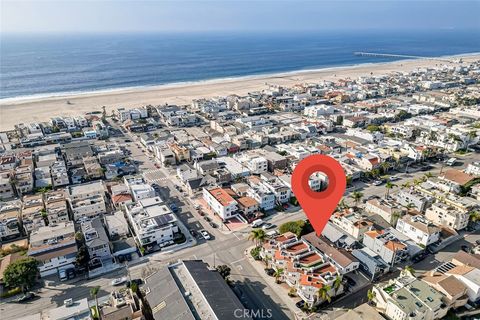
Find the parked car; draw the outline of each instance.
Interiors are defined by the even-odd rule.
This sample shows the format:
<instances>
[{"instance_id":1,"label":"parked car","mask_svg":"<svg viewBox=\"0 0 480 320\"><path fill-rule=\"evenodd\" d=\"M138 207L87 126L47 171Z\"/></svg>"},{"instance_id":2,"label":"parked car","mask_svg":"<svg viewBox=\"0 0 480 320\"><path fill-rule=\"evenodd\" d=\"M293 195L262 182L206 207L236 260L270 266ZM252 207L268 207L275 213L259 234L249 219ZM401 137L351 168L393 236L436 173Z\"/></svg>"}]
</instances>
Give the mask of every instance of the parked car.
<instances>
[{"instance_id":1,"label":"parked car","mask_svg":"<svg viewBox=\"0 0 480 320\"><path fill-rule=\"evenodd\" d=\"M18 298L14 300L14 302L21 303L29 301L35 298L37 296L32 292L28 292Z\"/></svg>"},{"instance_id":2,"label":"parked car","mask_svg":"<svg viewBox=\"0 0 480 320\"><path fill-rule=\"evenodd\" d=\"M262 227L263 230L267 230L275 227L275 225L267 222L263 224Z\"/></svg>"},{"instance_id":3,"label":"parked car","mask_svg":"<svg viewBox=\"0 0 480 320\"><path fill-rule=\"evenodd\" d=\"M211 220L208 216L204 216L204 220L208 222L211 222Z\"/></svg>"},{"instance_id":4,"label":"parked car","mask_svg":"<svg viewBox=\"0 0 480 320\"><path fill-rule=\"evenodd\" d=\"M202 236L205 240L207 240L211 239L211 237L209 233L205 230L201 230L200 232Z\"/></svg>"},{"instance_id":5,"label":"parked car","mask_svg":"<svg viewBox=\"0 0 480 320\"><path fill-rule=\"evenodd\" d=\"M297 307L301 309L305 306L305 301L301 300L299 301L295 304L296 306Z\"/></svg>"},{"instance_id":6,"label":"parked car","mask_svg":"<svg viewBox=\"0 0 480 320\"><path fill-rule=\"evenodd\" d=\"M257 228L264 224L264 221L261 219L256 219L258 220L254 220L251 225L252 225L253 228Z\"/></svg>"},{"instance_id":7,"label":"parked car","mask_svg":"<svg viewBox=\"0 0 480 320\"><path fill-rule=\"evenodd\" d=\"M114 286L118 286L123 284L127 282L128 278L126 277L120 277L122 278L117 278L113 280L112 279L111 285Z\"/></svg>"},{"instance_id":8,"label":"parked car","mask_svg":"<svg viewBox=\"0 0 480 320\"><path fill-rule=\"evenodd\" d=\"M217 223L211 222L209 223L212 228L216 228L219 226L216 224Z\"/></svg>"},{"instance_id":9,"label":"parked car","mask_svg":"<svg viewBox=\"0 0 480 320\"><path fill-rule=\"evenodd\" d=\"M271 268L266 268L264 269L266 274L270 276L273 276L275 274L275 270Z\"/></svg>"},{"instance_id":10,"label":"parked car","mask_svg":"<svg viewBox=\"0 0 480 320\"><path fill-rule=\"evenodd\" d=\"M375 186L379 186L383 184L383 181L381 180L375 180L372 184Z\"/></svg>"},{"instance_id":11,"label":"parked car","mask_svg":"<svg viewBox=\"0 0 480 320\"><path fill-rule=\"evenodd\" d=\"M68 280L67 273L65 269L60 269L58 272L60 281L64 281Z\"/></svg>"},{"instance_id":12,"label":"parked car","mask_svg":"<svg viewBox=\"0 0 480 320\"><path fill-rule=\"evenodd\" d=\"M198 234L197 233L194 229L190 229L189 231L190 233L193 237L197 237Z\"/></svg>"},{"instance_id":13,"label":"parked car","mask_svg":"<svg viewBox=\"0 0 480 320\"><path fill-rule=\"evenodd\" d=\"M76 274L75 269L73 268L68 269L66 270L67 276L68 279L72 279L75 278Z\"/></svg>"}]
</instances>

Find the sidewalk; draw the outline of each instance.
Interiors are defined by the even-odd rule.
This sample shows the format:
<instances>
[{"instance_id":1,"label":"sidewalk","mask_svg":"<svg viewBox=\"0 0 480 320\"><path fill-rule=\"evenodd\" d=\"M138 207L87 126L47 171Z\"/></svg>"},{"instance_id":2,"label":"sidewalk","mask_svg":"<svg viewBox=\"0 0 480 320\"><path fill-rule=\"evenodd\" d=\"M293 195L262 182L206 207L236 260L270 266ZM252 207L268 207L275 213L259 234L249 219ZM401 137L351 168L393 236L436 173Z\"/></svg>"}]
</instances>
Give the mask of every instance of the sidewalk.
<instances>
[{"instance_id":1,"label":"sidewalk","mask_svg":"<svg viewBox=\"0 0 480 320\"><path fill-rule=\"evenodd\" d=\"M278 295L289 309L295 316L295 319L300 320L309 319L312 315L308 315L302 311L295 305L296 301L300 299L299 297L293 298L289 297L288 294L289 290L287 290L279 284L275 283L275 278L267 275L264 270L265 266L263 262L254 260L250 254L250 250L254 248L254 246L247 248L246 253L247 261L253 266L263 279Z\"/></svg>"}]
</instances>

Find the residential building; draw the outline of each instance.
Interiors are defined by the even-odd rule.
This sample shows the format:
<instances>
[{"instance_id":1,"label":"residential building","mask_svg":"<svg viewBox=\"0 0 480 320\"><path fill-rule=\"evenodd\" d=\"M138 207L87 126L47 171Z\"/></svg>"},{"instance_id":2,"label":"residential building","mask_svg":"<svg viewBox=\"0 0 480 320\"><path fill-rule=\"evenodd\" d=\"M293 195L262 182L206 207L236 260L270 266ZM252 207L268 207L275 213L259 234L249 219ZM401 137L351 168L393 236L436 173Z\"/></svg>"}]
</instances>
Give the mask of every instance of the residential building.
<instances>
[{"instance_id":1,"label":"residential building","mask_svg":"<svg viewBox=\"0 0 480 320\"><path fill-rule=\"evenodd\" d=\"M440 229L434 225L428 220L423 216L419 215L413 216L409 215L405 215L403 218L398 220L396 227L396 229L417 243L423 246L427 246L431 244L435 243L440 240Z\"/></svg>"},{"instance_id":2,"label":"residential building","mask_svg":"<svg viewBox=\"0 0 480 320\"><path fill-rule=\"evenodd\" d=\"M437 202L427 209L425 213L425 217L432 222L437 225L447 227L458 231L464 229L468 225L469 219L469 214L466 212L452 207L444 203Z\"/></svg>"},{"instance_id":3,"label":"residential building","mask_svg":"<svg viewBox=\"0 0 480 320\"><path fill-rule=\"evenodd\" d=\"M358 240L362 239L365 232L369 231L373 224L372 222L363 218L360 214L356 213L351 209L347 209L347 210L335 212L330 218L330 221L335 225L353 237Z\"/></svg>"},{"instance_id":4,"label":"residential building","mask_svg":"<svg viewBox=\"0 0 480 320\"><path fill-rule=\"evenodd\" d=\"M343 249L338 249L333 246L328 240L322 237L319 237L313 232L303 236L302 237L303 242L307 244L313 250L321 255L324 261L331 262L337 269L342 275L346 274L355 270L359 268L359 261L354 257L350 253Z\"/></svg>"},{"instance_id":5,"label":"residential building","mask_svg":"<svg viewBox=\"0 0 480 320\"><path fill-rule=\"evenodd\" d=\"M211 210L223 220L227 220L237 214L238 206L237 208L238 202L233 199L224 189L220 188L210 188L212 189L203 188L203 198L206 202Z\"/></svg>"},{"instance_id":6,"label":"residential building","mask_svg":"<svg viewBox=\"0 0 480 320\"><path fill-rule=\"evenodd\" d=\"M73 215L73 219L75 222L88 220L106 212L106 206L104 197L105 191L104 186L102 181L96 181L78 185L72 185L68 187L68 195L70 207Z\"/></svg>"},{"instance_id":7,"label":"residential building","mask_svg":"<svg viewBox=\"0 0 480 320\"><path fill-rule=\"evenodd\" d=\"M101 320L141 320L145 318L142 312L142 302L138 297L130 288L125 288L120 290L116 290L110 293L107 303L102 304L100 308Z\"/></svg>"},{"instance_id":8,"label":"residential building","mask_svg":"<svg viewBox=\"0 0 480 320\"><path fill-rule=\"evenodd\" d=\"M104 216L105 220L105 225L110 238L112 239L119 238L123 238L128 236L129 232L128 224L126 220L122 211L117 211L112 214Z\"/></svg>"},{"instance_id":9,"label":"residential building","mask_svg":"<svg viewBox=\"0 0 480 320\"><path fill-rule=\"evenodd\" d=\"M73 222L64 222L59 224L40 227L32 232L30 236L30 244L28 250L27 255L34 258L39 261L39 272L42 277L56 273L61 269L73 268L77 251L77 246L75 238L75 230Z\"/></svg>"},{"instance_id":10,"label":"residential building","mask_svg":"<svg viewBox=\"0 0 480 320\"><path fill-rule=\"evenodd\" d=\"M393 279L386 283L375 284L372 290L375 295L374 302L378 310L392 320L431 320L444 318L448 311L448 307L443 304L443 295L435 289L424 282L408 274L404 273L397 278Z\"/></svg>"},{"instance_id":11,"label":"residential building","mask_svg":"<svg viewBox=\"0 0 480 320\"><path fill-rule=\"evenodd\" d=\"M148 250L156 250L169 244L173 243L175 235L179 230L176 222L177 220L175 216L167 206L163 203L159 197L152 198L141 200L134 204L126 205L126 216L129 221L136 240L138 245Z\"/></svg>"},{"instance_id":12,"label":"residential building","mask_svg":"<svg viewBox=\"0 0 480 320\"><path fill-rule=\"evenodd\" d=\"M17 200L13 200L8 202L0 202L0 240L6 240L18 237L21 235L20 226L21 202Z\"/></svg>"},{"instance_id":13,"label":"residential building","mask_svg":"<svg viewBox=\"0 0 480 320\"><path fill-rule=\"evenodd\" d=\"M369 200L365 204L365 210L369 213L373 214L377 214L381 217L387 222L392 225L396 225L398 219L402 217L407 211L394 202L390 200L379 198L374 198Z\"/></svg>"},{"instance_id":14,"label":"residential building","mask_svg":"<svg viewBox=\"0 0 480 320\"><path fill-rule=\"evenodd\" d=\"M397 238L392 233L387 230L378 230L374 229L366 232L363 239L363 243L365 247L371 250L380 256L381 259L387 263L391 267L405 260L409 257L408 252L408 246L401 241Z\"/></svg>"},{"instance_id":15,"label":"residential building","mask_svg":"<svg viewBox=\"0 0 480 320\"><path fill-rule=\"evenodd\" d=\"M421 212L425 212L426 209L432 204L433 200L432 198L421 193L412 190L406 191L401 189L394 197L397 202L402 205L409 208L414 208Z\"/></svg>"},{"instance_id":16,"label":"residential building","mask_svg":"<svg viewBox=\"0 0 480 320\"><path fill-rule=\"evenodd\" d=\"M45 226L45 221L44 216L46 212L45 211L44 203L43 198L41 194L37 195L26 195L23 197L22 218L22 223L26 233L29 233L37 229L42 226Z\"/></svg>"},{"instance_id":17,"label":"residential building","mask_svg":"<svg viewBox=\"0 0 480 320\"><path fill-rule=\"evenodd\" d=\"M245 308L229 286L217 271L211 268L203 262L198 260L185 260L170 265L152 274L145 279L145 299L152 311L153 320L175 319L182 320L193 320L199 318L197 315L201 315L201 319L233 319L238 318L251 320L250 314L245 312Z\"/></svg>"},{"instance_id":18,"label":"residential building","mask_svg":"<svg viewBox=\"0 0 480 320\"><path fill-rule=\"evenodd\" d=\"M46 193L44 197L46 214L46 217L50 225L51 224L57 224L63 222L69 221L69 217L67 203L67 196L65 190L57 190L51 191Z\"/></svg>"},{"instance_id":19,"label":"residential building","mask_svg":"<svg viewBox=\"0 0 480 320\"><path fill-rule=\"evenodd\" d=\"M102 219L98 217L82 223L81 228L85 240L85 244L88 250L90 259L93 260L99 259L100 260L111 260L112 256L109 240L104 228L102 221Z\"/></svg>"}]
</instances>

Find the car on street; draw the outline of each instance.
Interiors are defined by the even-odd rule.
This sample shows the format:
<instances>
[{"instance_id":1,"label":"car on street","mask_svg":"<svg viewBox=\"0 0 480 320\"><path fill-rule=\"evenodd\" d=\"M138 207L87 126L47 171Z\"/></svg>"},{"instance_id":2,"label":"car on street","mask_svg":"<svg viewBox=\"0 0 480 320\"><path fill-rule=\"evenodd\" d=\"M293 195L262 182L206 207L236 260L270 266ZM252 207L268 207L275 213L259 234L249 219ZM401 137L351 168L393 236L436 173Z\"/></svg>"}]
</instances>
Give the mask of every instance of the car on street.
<instances>
[{"instance_id":1,"label":"car on street","mask_svg":"<svg viewBox=\"0 0 480 320\"><path fill-rule=\"evenodd\" d=\"M67 273L65 269L60 269L58 272L59 277L60 281L64 281L68 280Z\"/></svg>"},{"instance_id":2,"label":"car on street","mask_svg":"<svg viewBox=\"0 0 480 320\"><path fill-rule=\"evenodd\" d=\"M391 176L389 179L391 182L400 180L400 177L396 176Z\"/></svg>"},{"instance_id":3,"label":"car on street","mask_svg":"<svg viewBox=\"0 0 480 320\"><path fill-rule=\"evenodd\" d=\"M212 222L209 223L212 228L218 228L218 225L216 223Z\"/></svg>"},{"instance_id":4,"label":"car on street","mask_svg":"<svg viewBox=\"0 0 480 320\"><path fill-rule=\"evenodd\" d=\"M29 301L35 298L37 296L32 292L28 292L18 298L14 300L14 302L21 303Z\"/></svg>"},{"instance_id":5,"label":"car on street","mask_svg":"<svg viewBox=\"0 0 480 320\"><path fill-rule=\"evenodd\" d=\"M266 222L266 224L265 222L262 226L262 229L265 230L271 229L275 227L275 225L271 223Z\"/></svg>"},{"instance_id":6,"label":"car on street","mask_svg":"<svg viewBox=\"0 0 480 320\"><path fill-rule=\"evenodd\" d=\"M207 240L211 239L211 237L209 233L205 230L201 230L200 232L202 236L205 240Z\"/></svg>"},{"instance_id":7,"label":"car on street","mask_svg":"<svg viewBox=\"0 0 480 320\"><path fill-rule=\"evenodd\" d=\"M197 237L198 234L197 233L194 229L190 229L189 231L190 233L193 237Z\"/></svg>"},{"instance_id":8,"label":"car on street","mask_svg":"<svg viewBox=\"0 0 480 320\"><path fill-rule=\"evenodd\" d=\"M209 216L204 216L204 220L208 222L211 222L211 218L207 217Z\"/></svg>"},{"instance_id":9,"label":"car on street","mask_svg":"<svg viewBox=\"0 0 480 320\"><path fill-rule=\"evenodd\" d=\"M305 301L301 300L299 301L294 305L297 307L301 309L305 306Z\"/></svg>"},{"instance_id":10,"label":"car on street","mask_svg":"<svg viewBox=\"0 0 480 320\"><path fill-rule=\"evenodd\" d=\"M381 180L375 180L372 184L375 186L379 186L383 184L383 181Z\"/></svg>"},{"instance_id":11,"label":"car on street","mask_svg":"<svg viewBox=\"0 0 480 320\"><path fill-rule=\"evenodd\" d=\"M111 281L111 285L114 286L118 286L123 284L127 282L127 277L120 277L122 278L117 278Z\"/></svg>"},{"instance_id":12,"label":"car on street","mask_svg":"<svg viewBox=\"0 0 480 320\"><path fill-rule=\"evenodd\" d=\"M273 276L275 274L275 270L272 268L266 268L264 269L266 274L270 276Z\"/></svg>"}]
</instances>

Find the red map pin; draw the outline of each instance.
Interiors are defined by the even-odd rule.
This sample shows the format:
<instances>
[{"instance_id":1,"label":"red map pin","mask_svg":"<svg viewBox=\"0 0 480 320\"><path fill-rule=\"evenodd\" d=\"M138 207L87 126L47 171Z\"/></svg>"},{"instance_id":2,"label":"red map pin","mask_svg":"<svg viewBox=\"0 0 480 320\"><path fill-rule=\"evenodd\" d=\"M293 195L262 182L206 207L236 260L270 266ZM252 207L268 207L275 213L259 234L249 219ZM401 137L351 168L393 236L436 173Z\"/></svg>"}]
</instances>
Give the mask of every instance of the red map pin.
<instances>
[{"instance_id":1,"label":"red map pin","mask_svg":"<svg viewBox=\"0 0 480 320\"><path fill-rule=\"evenodd\" d=\"M346 187L346 175L340 163L334 159L325 155L312 155L300 161L294 170L292 176L292 190L299 203L310 221L317 235L321 234L330 217L344 194ZM309 185L309 177L316 172L323 172L328 178L328 186L325 190L318 192L312 190Z\"/></svg>"}]
</instances>

